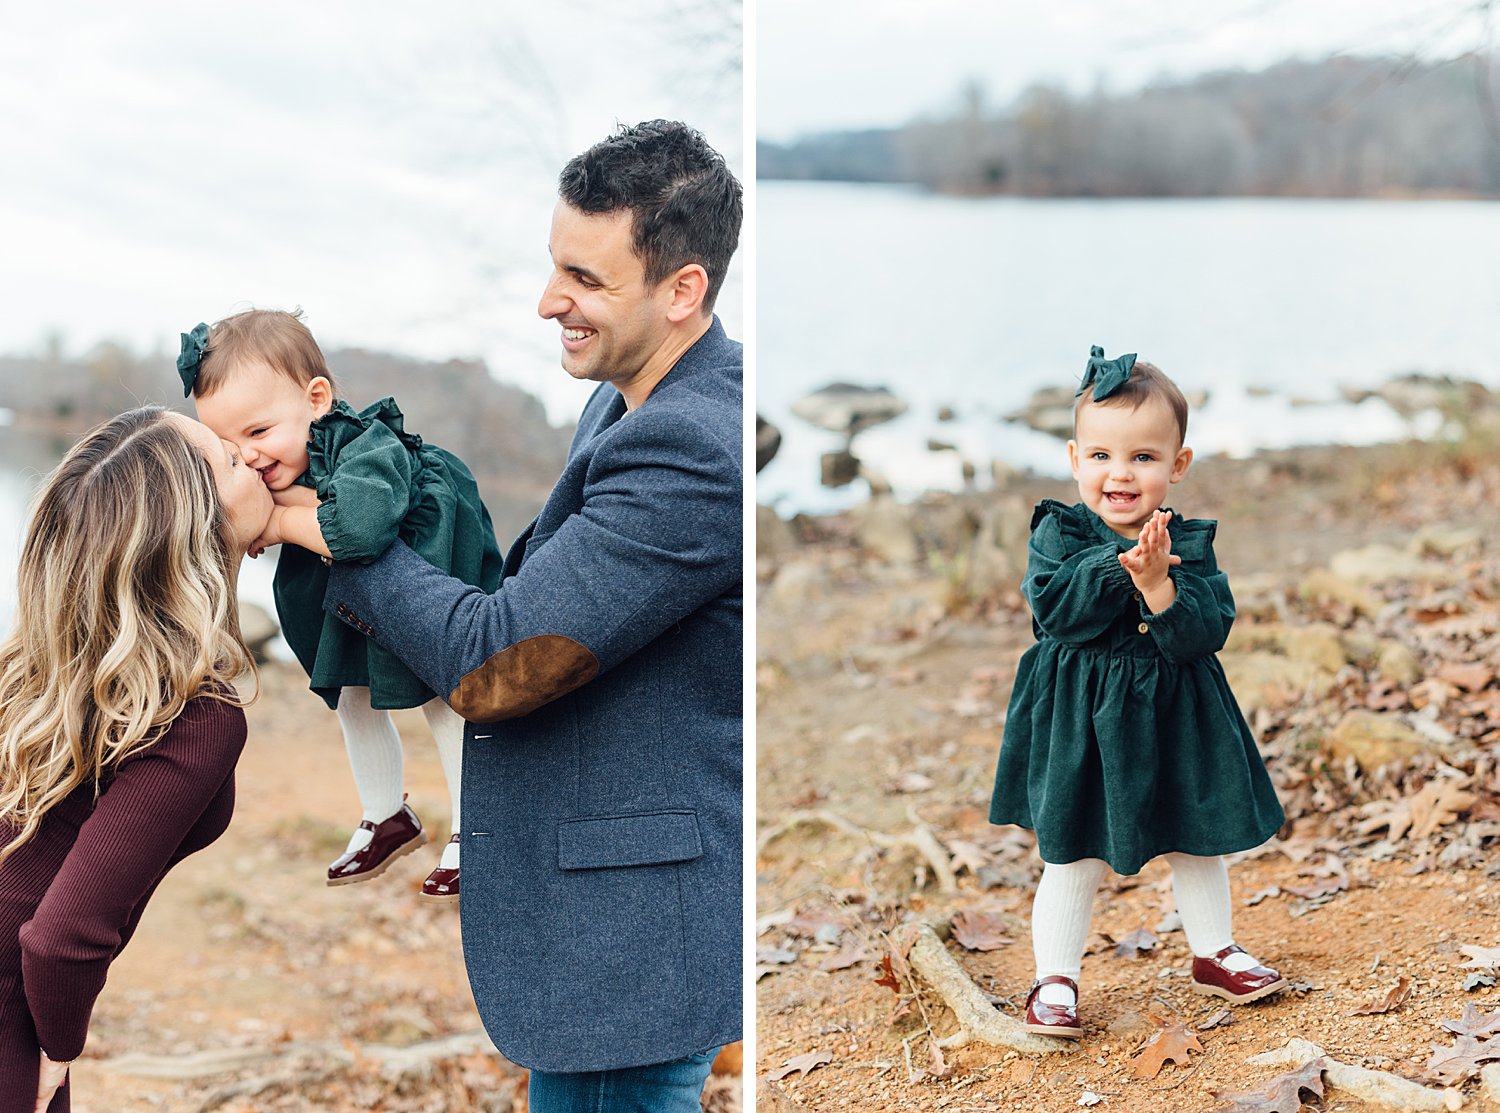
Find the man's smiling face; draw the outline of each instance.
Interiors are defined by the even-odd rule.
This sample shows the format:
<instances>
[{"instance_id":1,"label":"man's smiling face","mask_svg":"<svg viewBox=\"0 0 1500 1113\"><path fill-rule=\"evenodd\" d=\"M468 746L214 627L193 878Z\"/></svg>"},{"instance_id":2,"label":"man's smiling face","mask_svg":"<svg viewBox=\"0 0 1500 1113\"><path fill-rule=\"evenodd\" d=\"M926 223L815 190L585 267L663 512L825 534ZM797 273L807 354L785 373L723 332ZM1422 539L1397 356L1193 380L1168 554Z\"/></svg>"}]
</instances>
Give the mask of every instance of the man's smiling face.
<instances>
[{"instance_id":1,"label":"man's smiling face","mask_svg":"<svg viewBox=\"0 0 1500 1113\"><path fill-rule=\"evenodd\" d=\"M555 208L548 242L554 268L537 309L542 318L556 321L561 328L562 367L576 379L618 383L638 375L669 335L666 310L671 300L671 283L666 280L648 288L642 263L632 248L632 213L628 210L589 215L559 200Z\"/></svg>"}]
</instances>

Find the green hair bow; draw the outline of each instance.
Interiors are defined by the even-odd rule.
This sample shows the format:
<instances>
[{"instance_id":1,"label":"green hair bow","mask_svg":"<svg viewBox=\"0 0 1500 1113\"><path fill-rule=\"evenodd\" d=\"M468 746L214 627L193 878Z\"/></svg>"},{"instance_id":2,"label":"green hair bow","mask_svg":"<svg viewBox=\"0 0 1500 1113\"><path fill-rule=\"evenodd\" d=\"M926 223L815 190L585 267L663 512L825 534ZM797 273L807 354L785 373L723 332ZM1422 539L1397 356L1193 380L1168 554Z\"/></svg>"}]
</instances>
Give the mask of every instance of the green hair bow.
<instances>
[{"instance_id":1,"label":"green hair bow","mask_svg":"<svg viewBox=\"0 0 1500 1113\"><path fill-rule=\"evenodd\" d=\"M201 322L188 333L181 333L181 349L176 365L184 386L184 397L191 396L200 371L201 361L207 346L209 334L209 325Z\"/></svg>"},{"instance_id":2,"label":"green hair bow","mask_svg":"<svg viewBox=\"0 0 1500 1113\"><path fill-rule=\"evenodd\" d=\"M1080 386L1074 396L1079 396L1086 390L1093 386L1092 401L1101 401L1118 391L1127 381L1137 358L1137 353L1126 354L1111 360L1105 358L1102 346L1094 345Z\"/></svg>"}]
</instances>

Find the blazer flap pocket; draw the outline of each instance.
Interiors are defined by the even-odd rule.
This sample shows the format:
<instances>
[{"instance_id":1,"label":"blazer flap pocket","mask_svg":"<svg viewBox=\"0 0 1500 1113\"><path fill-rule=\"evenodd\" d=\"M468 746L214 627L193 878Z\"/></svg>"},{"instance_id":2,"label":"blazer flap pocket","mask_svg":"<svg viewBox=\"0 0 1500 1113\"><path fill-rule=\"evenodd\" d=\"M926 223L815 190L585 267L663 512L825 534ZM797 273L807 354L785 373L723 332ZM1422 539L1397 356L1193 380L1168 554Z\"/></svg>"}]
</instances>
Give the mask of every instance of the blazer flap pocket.
<instances>
[{"instance_id":1,"label":"blazer flap pocket","mask_svg":"<svg viewBox=\"0 0 1500 1113\"><path fill-rule=\"evenodd\" d=\"M575 870L662 864L689 860L699 857L703 852L695 812L690 809L639 814L570 819L559 822L559 867L565 870Z\"/></svg>"}]
</instances>

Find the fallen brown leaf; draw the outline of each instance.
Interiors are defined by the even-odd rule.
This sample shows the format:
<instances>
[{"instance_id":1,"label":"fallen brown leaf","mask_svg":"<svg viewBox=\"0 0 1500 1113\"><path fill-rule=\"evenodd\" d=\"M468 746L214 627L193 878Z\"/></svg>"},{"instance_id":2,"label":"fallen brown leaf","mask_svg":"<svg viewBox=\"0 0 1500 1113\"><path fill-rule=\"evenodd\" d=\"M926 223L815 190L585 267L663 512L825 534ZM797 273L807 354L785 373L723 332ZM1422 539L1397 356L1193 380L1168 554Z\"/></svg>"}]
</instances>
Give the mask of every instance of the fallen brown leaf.
<instances>
[{"instance_id":1,"label":"fallen brown leaf","mask_svg":"<svg viewBox=\"0 0 1500 1113\"><path fill-rule=\"evenodd\" d=\"M819 963L818 970L825 972L830 972L846 969L866 960L870 957L869 952L861 942L851 942Z\"/></svg>"},{"instance_id":2,"label":"fallen brown leaf","mask_svg":"<svg viewBox=\"0 0 1500 1113\"><path fill-rule=\"evenodd\" d=\"M935 1041L930 1039L928 1043L929 1053L929 1062L925 1072L936 1079L944 1080L952 1076L954 1069L945 1059Z\"/></svg>"},{"instance_id":3,"label":"fallen brown leaf","mask_svg":"<svg viewBox=\"0 0 1500 1113\"><path fill-rule=\"evenodd\" d=\"M1226 1100L1231 1104L1219 1108L1215 1113L1297 1113L1305 1103L1301 1095L1305 1090L1320 1099L1324 1094L1322 1075L1327 1060L1321 1057L1313 1060L1296 1070L1272 1079L1265 1085L1257 1089L1240 1091L1213 1091L1214 1097Z\"/></svg>"},{"instance_id":4,"label":"fallen brown leaf","mask_svg":"<svg viewBox=\"0 0 1500 1113\"><path fill-rule=\"evenodd\" d=\"M1004 934L1006 926L1002 915L998 913L964 909L957 912L952 919L952 934L954 939L968 951L991 951L1012 943L1013 939Z\"/></svg>"},{"instance_id":5,"label":"fallen brown leaf","mask_svg":"<svg viewBox=\"0 0 1500 1113\"><path fill-rule=\"evenodd\" d=\"M1444 1028L1459 1035L1482 1036L1500 1032L1500 1010L1489 1014L1482 1013L1479 1008L1471 1003L1465 1003L1461 1018L1445 1018L1440 1021Z\"/></svg>"},{"instance_id":6,"label":"fallen brown leaf","mask_svg":"<svg viewBox=\"0 0 1500 1113\"><path fill-rule=\"evenodd\" d=\"M813 1051L792 1058L783 1062L784 1066L768 1074L767 1078L772 1081L780 1081L795 1072L800 1072L803 1077L818 1067L832 1062L831 1056L825 1052Z\"/></svg>"},{"instance_id":7,"label":"fallen brown leaf","mask_svg":"<svg viewBox=\"0 0 1500 1113\"><path fill-rule=\"evenodd\" d=\"M1471 692L1476 692L1484 688L1494 680L1496 674L1493 668L1481 662L1470 662L1448 661L1438 665L1434 671L1436 676L1460 689Z\"/></svg>"},{"instance_id":8,"label":"fallen brown leaf","mask_svg":"<svg viewBox=\"0 0 1500 1113\"><path fill-rule=\"evenodd\" d=\"M903 985L894 972L892 958L889 953L881 957L880 968L882 972L880 976L874 979L875 984L889 988L899 995L903 990Z\"/></svg>"},{"instance_id":9,"label":"fallen brown leaf","mask_svg":"<svg viewBox=\"0 0 1500 1113\"><path fill-rule=\"evenodd\" d=\"M846 919L824 908L816 908L799 913L784 924L784 931L789 935L812 938L822 942L834 943L848 926Z\"/></svg>"},{"instance_id":10,"label":"fallen brown leaf","mask_svg":"<svg viewBox=\"0 0 1500 1113\"><path fill-rule=\"evenodd\" d=\"M1483 947L1467 944L1459 946L1459 951L1470 959L1464 964L1464 968L1476 968L1493 970L1500 965L1500 947Z\"/></svg>"},{"instance_id":11,"label":"fallen brown leaf","mask_svg":"<svg viewBox=\"0 0 1500 1113\"><path fill-rule=\"evenodd\" d=\"M1470 1035L1460 1035L1453 1046L1443 1048L1433 1042L1433 1054L1425 1066L1426 1077L1447 1084L1456 1084L1478 1075L1484 1062L1500 1059L1500 1036L1483 1042Z\"/></svg>"},{"instance_id":12,"label":"fallen brown leaf","mask_svg":"<svg viewBox=\"0 0 1500 1113\"><path fill-rule=\"evenodd\" d=\"M1396 801L1383 800L1364 807L1368 817L1357 824L1356 829L1361 835L1368 835L1382 827L1388 827L1390 841L1396 841L1408 834L1414 840L1425 839L1442 826L1452 822L1478 800L1477 794L1467 790L1470 777L1429 781L1416 795Z\"/></svg>"},{"instance_id":13,"label":"fallen brown leaf","mask_svg":"<svg viewBox=\"0 0 1500 1113\"><path fill-rule=\"evenodd\" d=\"M1384 994L1373 997L1364 1005L1349 1014L1351 1016L1372 1015L1388 1013L1405 1002L1411 993L1411 980L1405 976L1400 976L1395 985L1389 988Z\"/></svg>"},{"instance_id":14,"label":"fallen brown leaf","mask_svg":"<svg viewBox=\"0 0 1500 1113\"><path fill-rule=\"evenodd\" d=\"M1221 1008L1205 1020L1195 1025L1198 1031L1207 1031L1217 1027L1224 1027L1233 1023L1233 1014L1229 1008Z\"/></svg>"},{"instance_id":15,"label":"fallen brown leaf","mask_svg":"<svg viewBox=\"0 0 1500 1113\"><path fill-rule=\"evenodd\" d=\"M952 839L946 843L951 856L952 866L955 873L967 868L970 873L977 876L980 870L992 863L992 855L976 843L962 840Z\"/></svg>"},{"instance_id":16,"label":"fallen brown leaf","mask_svg":"<svg viewBox=\"0 0 1500 1113\"><path fill-rule=\"evenodd\" d=\"M1204 1052L1203 1048L1196 1035L1181 1021L1169 1022L1153 1015L1148 1017L1159 1029L1142 1047L1131 1061L1131 1073L1137 1079L1155 1078L1166 1061L1182 1064L1189 1062L1189 1051Z\"/></svg>"}]
</instances>

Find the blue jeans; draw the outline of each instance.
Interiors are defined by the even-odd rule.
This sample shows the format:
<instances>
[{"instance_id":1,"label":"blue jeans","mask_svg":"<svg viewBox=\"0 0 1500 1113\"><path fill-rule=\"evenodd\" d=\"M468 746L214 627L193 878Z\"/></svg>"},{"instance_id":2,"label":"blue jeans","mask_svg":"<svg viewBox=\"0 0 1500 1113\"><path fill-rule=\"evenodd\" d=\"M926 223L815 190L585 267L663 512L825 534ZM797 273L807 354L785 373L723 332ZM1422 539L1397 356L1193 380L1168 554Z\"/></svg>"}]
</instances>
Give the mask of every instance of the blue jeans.
<instances>
[{"instance_id":1,"label":"blue jeans","mask_svg":"<svg viewBox=\"0 0 1500 1113\"><path fill-rule=\"evenodd\" d=\"M554 1073L531 1070L529 1084L529 1113L699 1113L701 1094L718 1048L708 1052L661 1064L590 1072Z\"/></svg>"}]
</instances>

